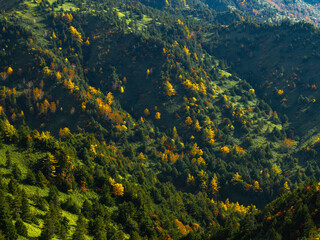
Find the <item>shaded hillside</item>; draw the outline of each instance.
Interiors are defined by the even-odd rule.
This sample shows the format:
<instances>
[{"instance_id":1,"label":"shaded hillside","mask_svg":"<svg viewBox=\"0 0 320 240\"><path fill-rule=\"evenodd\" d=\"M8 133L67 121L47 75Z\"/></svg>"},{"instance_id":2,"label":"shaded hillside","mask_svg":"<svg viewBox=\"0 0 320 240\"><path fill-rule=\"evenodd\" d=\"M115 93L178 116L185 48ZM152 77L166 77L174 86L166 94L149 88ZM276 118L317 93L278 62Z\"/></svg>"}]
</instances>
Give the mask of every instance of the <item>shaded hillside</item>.
<instances>
[{"instance_id":1,"label":"shaded hillside","mask_svg":"<svg viewBox=\"0 0 320 240\"><path fill-rule=\"evenodd\" d=\"M226 29L221 28L216 30L206 43L206 48L211 52L230 63L231 69L238 73L249 81L258 91L259 95L281 114L283 122L289 121L293 134L306 139L312 137L318 130L317 120L319 116L317 113L319 96L318 83L317 79L319 74L317 66L319 62L317 47L319 44L319 31L309 24L294 24L284 23L279 26L274 26L250 24L236 24ZM310 121L305 121L305 119L313 119Z\"/></svg>"},{"instance_id":2,"label":"shaded hillside","mask_svg":"<svg viewBox=\"0 0 320 240\"><path fill-rule=\"evenodd\" d=\"M319 236L318 227L319 229L319 210L318 212L319 204L319 183L315 181L309 181L308 184L301 186L296 190L292 192L286 192L277 199L266 206L265 210L260 214L250 219L251 218L246 219L242 224L243 228L239 232L233 239L298 239L308 238L309 239L317 239Z\"/></svg>"}]
</instances>

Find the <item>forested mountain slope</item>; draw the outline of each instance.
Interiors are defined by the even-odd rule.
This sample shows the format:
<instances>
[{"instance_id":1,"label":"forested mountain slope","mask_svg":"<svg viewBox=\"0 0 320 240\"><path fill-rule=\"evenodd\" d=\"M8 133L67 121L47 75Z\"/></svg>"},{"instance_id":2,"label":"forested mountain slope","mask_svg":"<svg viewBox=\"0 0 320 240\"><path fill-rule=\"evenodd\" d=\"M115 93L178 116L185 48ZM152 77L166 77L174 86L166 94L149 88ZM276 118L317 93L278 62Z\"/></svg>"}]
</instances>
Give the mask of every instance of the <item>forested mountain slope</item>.
<instances>
[{"instance_id":1,"label":"forested mountain slope","mask_svg":"<svg viewBox=\"0 0 320 240\"><path fill-rule=\"evenodd\" d=\"M295 113L295 89L306 84L294 79L295 88L290 92L281 77L275 81L276 89L264 88L261 84L269 79L261 78L257 59L249 60L263 54L259 52L240 61L258 71L248 73L244 65L238 68L234 60L247 55L246 50L237 57L233 55L239 40L248 42L254 47L253 35L260 40L278 28L284 33L295 31L291 38L273 37L279 41L293 41L303 37L307 46L316 40L317 31L309 25L284 23L278 26L248 23L238 11L216 13L203 9L204 5L198 2L170 2L166 3L147 1L138 2L100 1L24 1L6 8L0 13L0 71L1 85L0 112L1 116L0 127L2 146L0 150L1 190L1 235L10 240L18 237L49 239L56 237L64 239L190 239L224 239L247 233L242 228L250 216L260 217L260 209L278 196L296 188L310 178L319 176L317 150L319 141L313 133L303 134L298 131L302 122L312 131L316 131L316 126ZM287 49L284 55L276 55L285 59L283 69L299 69L290 75L298 79L305 77L311 82L315 76L307 72L315 66L308 64L308 58L315 58L316 43L311 44L302 56L302 48ZM272 40L265 43L273 65L278 57L272 58ZM312 87L303 93L316 98L317 89ZM303 106L304 111L312 111L313 101ZM294 54L302 61L293 61ZM281 95L288 95L288 100L283 100ZM270 94L276 100L268 101ZM308 228L303 235L311 233Z\"/></svg>"}]
</instances>

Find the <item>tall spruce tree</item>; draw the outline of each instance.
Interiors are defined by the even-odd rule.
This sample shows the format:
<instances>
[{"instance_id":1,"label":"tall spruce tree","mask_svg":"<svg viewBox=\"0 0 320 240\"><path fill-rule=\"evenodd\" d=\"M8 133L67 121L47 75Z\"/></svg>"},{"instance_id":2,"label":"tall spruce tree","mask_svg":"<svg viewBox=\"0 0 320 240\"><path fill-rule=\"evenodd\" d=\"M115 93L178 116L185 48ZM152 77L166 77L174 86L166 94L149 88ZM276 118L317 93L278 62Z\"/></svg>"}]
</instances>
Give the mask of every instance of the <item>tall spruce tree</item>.
<instances>
[{"instance_id":1,"label":"tall spruce tree","mask_svg":"<svg viewBox=\"0 0 320 240\"><path fill-rule=\"evenodd\" d=\"M84 216L81 214L80 214L76 223L77 224L76 227L75 231L72 237L73 240L81 240L85 239L85 236L87 232L86 226L86 222Z\"/></svg>"},{"instance_id":2,"label":"tall spruce tree","mask_svg":"<svg viewBox=\"0 0 320 240\"><path fill-rule=\"evenodd\" d=\"M6 201L5 194L3 191L0 191L0 227L2 231L6 238L6 239L13 240L17 239L18 237L16 230L11 217L10 214L10 210L8 202Z\"/></svg>"}]
</instances>

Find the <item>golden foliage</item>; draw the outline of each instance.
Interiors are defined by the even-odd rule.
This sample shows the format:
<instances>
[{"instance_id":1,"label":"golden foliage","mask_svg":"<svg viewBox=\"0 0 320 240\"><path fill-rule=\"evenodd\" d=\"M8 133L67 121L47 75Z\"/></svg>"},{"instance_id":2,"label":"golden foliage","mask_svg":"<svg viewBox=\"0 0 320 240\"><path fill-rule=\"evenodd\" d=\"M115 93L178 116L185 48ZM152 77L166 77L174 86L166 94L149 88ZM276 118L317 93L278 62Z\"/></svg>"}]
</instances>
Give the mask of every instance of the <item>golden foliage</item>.
<instances>
[{"instance_id":1,"label":"golden foliage","mask_svg":"<svg viewBox=\"0 0 320 240\"><path fill-rule=\"evenodd\" d=\"M204 140L210 144L210 145L214 145L215 141L214 139L215 135L214 131L213 131L211 126L210 126L206 128L204 128L203 135Z\"/></svg>"},{"instance_id":2,"label":"golden foliage","mask_svg":"<svg viewBox=\"0 0 320 240\"><path fill-rule=\"evenodd\" d=\"M199 60L197 55L195 51L194 56L195 60L198 61Z\"/></svg>"},{"instance_id":3,"label":"golden foliage","mask_svg":"<svg viewBox=\"0 0 320 240\"><path fill-rule=\"evenodd\" d=\"M169 81L167 81L164 83L165 87L166 95L171 96L175 95L176 93L176 92L172 85Z\"/></svg>"},{"instance_id":4,"label":"golden foliage","mask_svg":"<svg viewBox=\"0 0 320 240\"><path fill-rule=\"evenodd\" d=\"M48 66L47 66L43 68L43 73L46 75L51 75L52 71Z\"/></svg>"},{"instance_id":5,"label":"golden foliage","mask_svg":"<svg viewBox=\"0 0 320 240\"><path fill-rule=\"evenodd\" d=\"M280 88L277 92L277 93L279 96L283 95L284 91L281 89Z\"/></svg>"},{"instance_id":6,"label":"golden foliage","mask_svg":"<svg viewBox=\"0 0 320 240\"><path fill-rule=\"evenodd\" d=\"M220 151L226 154L228 154L230 151L230 149L226 146L223 147L222 148L221 146Z\"/></svg>"},{"instance_id":7,"label":"golden foliage","mask_svg":"<svg viewBox=\"0 0 320 240\"><path fill-rule=\"evenodd\" d=\"M198 147L197 143L194 143L194 144L191 150L190 151L190 155L192 156L196 156L197 154L201 156L203 155L203 151Z\"/></svg>"},{"instance_id":8,"label":"golden foliage","mask_svg":"<svg viewBox=\"0 0 320 240\"><path fill-rule=\"evenodd\" d=\"M59 132L59 136L62 138L64 138L71 134L70 130L68 130L70 129L66 127L62 129L60 128Z\"/></svg>"},{"instance_id":9,"label":"golden foliage","mask_svg":"<svg viewBox=\"0 0 320 240\"><path fill-rule=\"evenodd\" d=\"M55 102L51 102L50 107L50 111L53 113L55 113L57 109L56 103Z\"/></svg>"},{"instance_id":10,"label":"golden foliage","mask_svg":"<svg viewBox=\"0 0 320 240\"><path fill-rule=\"evenodd\" d=\"M278 167L276 163L275 162L272 166L272 172L278 175L281 175L282 174L282 170Z\"/></svg>"},{"instance_id":11,"label":"golden foliage","mask_svg":"<svg viewBox=\"0 0 320 240\"><path fill-rule=\"evenodd\" d=\"M120 196L120 197L124 196L124 188L122 184L118 183L116 183L114 179L110 177L109 180L110 185L114 188L113 189L112 193L116 196Z\"/></svg>"},{"instance_id":12,"label":"golden foliage","mask_svg":"<svg viewBox=\"0 0 320 240\"><path fill-rule=\"evenodd\" d=\"M237 171L235 175L234 173L233 179L232 177L231 182L242 182L243 181L241 176L240 176L238 172Z\"/></svg>"},{"instance_id":13,"label":"golden foliage","mask_svg":"<svg viewBox=\"0 0 320 240\"><path fill-rule=\"evenodd\" d=\"M228 102L228 98L225 93L223 96L226 102L227 100Z\"/></svg>"},{"instance_id":14,"label":"golden foliage","mask_svg":"<svg viewBox=\"0 0 320 240\"><path fill-rule=\"evenodd\" d=\"M113 102L114 100L114 97L111 92L109 92L106 97L107 102L110 106Z\"/></svg>"},{"instance_id":15,"label":"golden foliage","mask_svg":"<svg viewBox=\"0 0 320 240\"><path fill-rule=\"evenodd\" d=\"M199 132L202 128L200 125L198 120L196 120L195 125L194 127L197 132Z\"/></svg>"},{"instance_id":16,"label":"golden foliage","mask_svg":"<svg viewBox=\"0 0 320 240\"><path fill-rule=\"evenodd\" d=\"M194 176L192 176L189 172L187 180L187 184L192 185L195 183L195 180Z\"/></svg>"},{"instance_id":17,"label":"golden foliage","mask_svg":"<svg viewBox=\"0 0 320 240\"><path fill-rule=\"evenodd\" d=\"M57 37L54 31L52 34L52 38L55 39L57 39Z\"/></svg>"},{"instance_id":18,"label":"golden foliage","mask_svg":"<svg viewBox=\"0 0 320 240\"><path fill-rule=\"evenodd\" d=\"M217 177L215 173L210 183L210 189L212 194L214 195L218 193L220 187L219 186L218 178Z\"/></svg>"},{"instance_id":19,"label":"golden foliage","mask_svg":"<svg viewBox=\"0 0 320 240\"><path fill-rule=\"evenodd\" d=\"M61 18L62 16L62 20L63 19L69 23L71 23L73 19L73 17L71 13L70 14L68 13L64 14L63 12Z\"/></svg>"},{"instance_id":20,"label":"golden foliage","mask_svg":"<svg viewBox=\"0 0 320 240\"><path fill-rule=\"evenodd\" d=\"M8 75L11 75L13 73L13 69L10 67L8 67L7 72Z\"/></svg>"},{"instance_id":21,"label":"golden foliage","mask_svg":"<svg viewBox=\"0 0 320 240\"><path fill-rule=\"evenodd\" d=\"M190 116L188 116L185 121L186 124L188 125L192 125L193 121Z\"/></svg>"},{"instance_id":22,"label":"golden foliage","mask_svg":"<svg viewBox=\"0 0 320 240\"><path fill-rule=\"evenodd\" d=\"M143 162L145 162L147 158L146 158L142 152L140 152L139 156L138 154L138 159Z\"/></svg>"},{"instance_id":23,"label":"golden foliage","mask_svg":"<svg viewBox=\"0 0 320 240\"><path fill-rule=\"evenodd\" d=\"M189 50L185 45L183 49L183 50L188 57L190 54L191 54Z\"/></svg>"},{"instance_id":24,"label":"golden foliage","mask_svg":"<svg viewBox=\"0 0 320 240\"><path fill-rule=\"evenodd\" d=\"M189 233L187 232L189 232L183 224L184 223L180 222L177 218L175 221L175 222L177 226L178 229L182 235L185 235Z\"/></svg>"},{"instance_id":25,"label":"golden foliage","mask_svg":"<svg viewBox=\"0 0 320 240\"><path fill-rule=\"evenodd\" d=\"M253 190L255 191L259 191L261 189L258 181L254 180L253 186Z\"/></svg>"},{"instance_id":26,"label":"golden foliage","mask_svg":"<svg viewBox=\"0 0 320 240\"><path fill-rule=\"evenodd\" d=\"M3 127L3 130L5 138L6 138L11 141L16 134L16 130L14 126L10 124L11 123L7 120L5 120L2 127Z\"/></svg>"},{"instance_id":27,"label":"golden foliage","mask_svg":"<svg viewBox=\"0 0 320 240\"><path fill-rule=\"evenodd\" d=\"M69 30L74 40L82 44L83 42L81 33L78 32L77 29L72 26L70 26Z\"/></svg>"},{"instance_id":28,"label":"golden foliage","mask_svg":"<svg viewBox=\"0 0 320 240\"><path fill-rule=\"evenodd\" d=\"M286 191L290 191L290 188L287 181L286 181L283 186L283 189Z\"/></svg>"},{"instance_id":29,"label":"golden foliage","mask_svg":"<svg viewBox=\"0 0 320 240\"><path fill-rule=\"evenodd\" d=\"M192 91L195 92L199 92L205 95L207 94L206 87L202 82L199 84L193 83L188 79L181 83L187 88L187 89Z\"/></svg>"},{"instance_id":30,"label":"golden foliage","mask_svg":"<svg viewBox=\"0 0 320 240\"><path fill-rule=\"evenodd\" d=\"M245 156L245 152L242 147L241 147L237 145L235 145L235 147L234 145L232 149L234 149L237 154L238 152L238 154L243 156L244 154Z\"/></svg>"},{"instance_id":31,"label":"golden foliage","mask_svg":"<svg viewBox=\"0 0 320 240\"><path fill-rule=\"evenodd\" d=\"M8 77L8 76L7 72L2 72L1 71L0 76L2 80L6 80Z\"/></svg>"},{"instance_id":32,"label":"golden foliage","mask_svg":"<svg viewBox=\"0 0 320 240\"><path fill-rule=\"evenodd\" d=\"M115 196L119 196L120 197L124 196L124 188L122 184L118 183L117 183L113 185L113 192L112 192Z\"/></svg>"},{"instance_id":33,"label":"golden foliage","mask_svg":"<svg viewBox=\"0 0 320 240\"><path fill-rule=\"evenodd\" d=\"M179 138L179 136L176 128L174 125L173 130L173 139L175 139L175 140Z\"/></svg>"},{"instance_id":34,"label":"golden foliage","mask_svg":"<svg viewBox=\"0 0 320 240\"><path fill-rule=\"evenodd\" d=\"M204 159L203 157L202 159L201 155L199 158L192 158L191 162L193 163L197 163L199 165L204 164L202 165L206 165L206 163Z\"/></svg>"},{"instance_id":35,"label":"golden foliage","mask_svg":"<svg viewBox=\"0 0 320 240\"><path fill-rule=\"evenodd\" d=\"M173 41L175 42L172 44L172 48L173 47L179 46L179 43L177 41Z\"/></svg>"},{"instance_id":36,"label":"golden foliage","mask_svg":"<svg viewBox=\"0 0 320 240\"><path fill-rule=\"evenodd\" d=\"M44 93L41 89L35 88L35 90L34 88L32 92L33 94L33 99L36 101L41 100L43 98L44 94Z\"/></svg>"},{"instance_id":37,"label":"golden foliage","mask_svg":"<svg viewBox=\"0 0 320 240\"><path fill-rule=\"evenodd\" d=\"M283 141L283 145L289 148L293 146L294 145L294 141L292 139L288 138Z\"/></svg>"},{"instance_id":38,"label":"golden foliage","mask_svg":"<svg viewBox=\"0 0 320 240\"><path fill-rule=\"evenodd\" d=\"M148 108L147 107L144 111L144 115L147 116L151 115L150 114L150 112Z\"/></svg>"},{"instance_id":39,"label":"golden foliage","mask_svg":"<svg viewBox=\"0 0 320 240\"><path fill-rule=\"evenodd\" d=\"M161 120L161 113L160 112L156 112L155 117L155 119L159 120L160 118Z\"/></svg>"}]
</instances>

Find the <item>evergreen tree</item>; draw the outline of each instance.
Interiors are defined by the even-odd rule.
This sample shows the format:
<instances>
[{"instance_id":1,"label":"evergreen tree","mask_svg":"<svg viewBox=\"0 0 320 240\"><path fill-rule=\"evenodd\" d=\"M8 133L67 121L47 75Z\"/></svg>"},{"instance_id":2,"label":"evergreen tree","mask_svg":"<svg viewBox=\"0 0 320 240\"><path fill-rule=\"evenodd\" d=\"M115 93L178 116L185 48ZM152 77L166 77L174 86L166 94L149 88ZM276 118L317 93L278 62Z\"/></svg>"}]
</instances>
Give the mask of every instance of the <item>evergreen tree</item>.
<instances>
[{"instance_id":1,"label":"evergreen tree","mask_svg":"<svg viewBox=\"0 0 320 240\"><path fill-rule=\"evenodd\" d=\"M32 217L29 204L27 196L25 191L23 189L21 196L22 194L21 205L21 217L23 220L24 221L29 223L30 222L31 222Z\"/></svg>"},{"instance_id":2,"label":"evergreen tree","mask_svg":"<svg viewBox=\"0 0 320 240\"><path fill-rule=\"evenodd\" d=\"M14 177L17 181L21 181L22 179L22 173L20 169L16 163L14 163L12 167L12 173Z\"/></svg>"},{"instance_id":3,"label":"evergreen tree","mask_svg":"<svg viewBox=\"0 0 320 240\"><path fill-rule=\"evenodd\" d=\"M63 217L60 222L60 224L59 235L61 239L66 239L68 234L69 228L70 230L69 222L68 218L64 217Z\"/></svg>"},{"instance_id":4,"label":"evergreen tree","mask_svg":"<svg viewBox=\"0 0 320 240\"><path fill-rule=\"evenodd\" d=\"M94 222L94 228L93 230L94 240L106 240L107 238L106 226L104 220L101 216L97 216L97 217Z\"/></svg>"},{"instance_id":5,"label":"evergreen tree","mask_svg":"<svg viewBox=\"0 0 320 240\"><path fill-rule=\"evenodd\" d=\"M18 234L24 237L28 237L28 232L27 228L21 219L22 218L18 218L15 223L15 227Z\"/></svg>"},{"instance_id":6,"label":"evergreen tree","mask_svg":"<svg viewBox=\"0 0 320 240\"><path fill-rule=\"evenodd\" d=\"M10 240L14 240L18 238L18 236L14 225L12 221L12 219L9 213L9 211L10 211L8 202L7 202L3 191L0 191L0 227L6 237L6 239Z\"/></svg>"},{"instance_id":7,"label":"evergreen tree","mask_svg":"<svg viewBox=\"0 0 320 240\"><path fill-rule=\"evenodd\" d=\"M53 238L55 233L55 227L56 227L53 220L51 218L50 213L47 213L44 220L43 228L41 232L40 239L43 240L49 240Z\"/></svg>"},{"instance_id":8,"label":"evergreen tree","mask_svg":"<svg viewBox=\"0 0 320 240\"><path fill-rule=\"evenodd\" d=\"M19 194L20 191L18 181L17 183L16 179L13 178L15 177L11 177L10 181L8 185L8 189L11 194L15 195Z\"/></svg>"},{"instance_id":9,"label":"evergreen tree","mask_svg":"<svg viewBox=\"0 0 320 240\"><path fill-rule=\"evenodd\" d=\"M12 160L10 152L9 152L7 149L5 154L6 156L6 167L9 168L12 166Z\"/></svg>"},{"instance_id":10,"label":"evergreen tree","mask_svg":"<svg viewBox=\"0 0 320 240\"><path fill-rule=\"evenodd\" d=\"M44 240L48 240L53 238L56 233L59 233L60 229L60 223L58 217L57 210L53 202L51 201L50 200L49 207L49 211L46 215L44 221L43 228L40 237L40 239Z\"/></svg>"},{"instance_id":11,"label":"evergreen tree","mask_svg":"<svg viewBox=\"0 0 320 240\"><path fill-rule=\"evenodd\" d=\"M36 185L37 182L36 177L32 170L29 169L27 173L27 175L25 181L26 183L32 185Z\"/></svg>"},{"instance_id":12,"label":"evergreen tree","mask_svg":"<svg viewBox=\"0 0 320 240\"><path fill-rule=\"evenodd\" d=\"M85 239L85 236L87 232L86 226L86 222L84 216L81 214L80 214L77 221L76 226L76 228L74 233L72 237L73 240L81 240Z\"/></svg>"}]
</instances>

